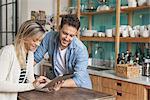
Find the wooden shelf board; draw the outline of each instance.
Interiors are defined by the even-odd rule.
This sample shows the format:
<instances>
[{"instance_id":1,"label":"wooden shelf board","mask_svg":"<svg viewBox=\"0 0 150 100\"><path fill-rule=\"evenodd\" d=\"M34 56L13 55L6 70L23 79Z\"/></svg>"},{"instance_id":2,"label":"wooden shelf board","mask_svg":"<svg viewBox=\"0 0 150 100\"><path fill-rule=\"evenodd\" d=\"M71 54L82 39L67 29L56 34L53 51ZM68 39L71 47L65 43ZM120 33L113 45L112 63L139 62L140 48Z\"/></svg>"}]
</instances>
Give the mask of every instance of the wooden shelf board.
<instances>
[{"instance_id":1,"label":"wooden shelf board","mask_svg":"<svg viewBox=\"0 0 150 100\"><path fill-rule=\"evenodd\" d=\"M64 17L62 16L70 15L68 14L60 14L59 17ZM70 14L72 15L78 15L76 14Z\"/></svg>"},{"instance_id":2,"label":"wooden shelf board","mask_svg":"<svg viewBox=\"0 0 150 100\"><path fill-rule=\"evenodd\" d=\"M103 10L96 12L81 12L81 16L94 15L106 13L111 13L116 11L113 9L109 9L111 10Z\"/></svg>"},{"instance_id":3,"label":"wooden shelf board","mask_svg":"<svg viewBox=\"0 0 150 100\"><path fill-rule=\"evenodd\" d=\"M129 12L133 11L146 9L150 9L150 6L141 6L137 7L133 7L123 8L121 10L122 13Z\"/></svg>"},{"instance_id":4,"label":"wooden shelf board","mask_svg":"<svg viewBox=\"0 0 150 100\"><path fill-rule=\"evenodd\" d=\"M111 13L116 11L113 9L109 9L111 10L104 10L97 12L81 12L81 16L94 15L105 13ZM68 14L60 14L60 17L67 15ZM77 14L72 14L75 15Z\"/></svg>"},{"instance_id":5,"label":"wooden shelf board","mask_svg":"<svg viewBox=\"0 0 150 100\"><path fill-rule=\"evenodd\" d=\"M114 42L115 41L115 37L90 37L86 36L82 36L81 35L80 40L85 41L93 41L106 42ZM136 38L129 37L125 38L124 37L120 37L120 42L129 42L133 43L131 42L135 43L133 42L146 43L150 43L150 37L148 38L144 38L140 37Z\"/></svg>"},{"instance_id":6,"label":"wooden shelf board","mask_svg":"<svg viewBox=\"0 0 150 100\"><path fill-rule=\"evenodd\" d=\"M135 38L130 37L124 38L125 37L120 37L120 42L136 42L141 43L139 42L143 43L141 42L146 43L150 43L150 37L148 38L137 37Z\"/></svg>"},{"instance_id":7,"label":"wooden shelf board","mask_svg":"<svg viewBox=\"0 0 150 100\"><path fill-rule=\"evenodd\" d=\"M92 37L84 36L80 36L80 40L85 41L95 41L108 42L114 42L114 37Z\"/></svg>"},{"instance_id":8,"label":"wooden shelf board","mask_svg":"<svg viewBox=\"0 0 150 100\"><path fill-rule=\"evenodd\" d=\"M89 16L101 14L107 13L111 13L115 12L115 9L111 9L109 10L103 10L96 12L81 12L81 16ZM141 6L137 7L131 7L125 8L121 8L121 12L124 13L135 11L137 10L150 9L150 6ZM67 15L68 14L60 14L60 17ZM71 15L75 15L77 14L73 14Z\"/></svg>"}]
</instances>

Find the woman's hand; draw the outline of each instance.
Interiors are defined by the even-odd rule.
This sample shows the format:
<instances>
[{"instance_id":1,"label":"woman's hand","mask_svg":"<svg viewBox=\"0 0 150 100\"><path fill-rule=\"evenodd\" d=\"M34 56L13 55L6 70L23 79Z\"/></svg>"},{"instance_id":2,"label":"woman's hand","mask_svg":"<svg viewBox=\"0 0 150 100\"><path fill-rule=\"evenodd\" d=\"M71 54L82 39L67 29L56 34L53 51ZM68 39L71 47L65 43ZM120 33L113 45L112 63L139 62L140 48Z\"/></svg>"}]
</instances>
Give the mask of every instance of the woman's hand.
<instances>
[{"instance_id":1,"label":"woman's hand","mask_svg":"<svg viewBox=\"0 0 150 100\"><path fill-rule=\"evenodd\" d=\"M47 78L43 76L41 76L37 78L33 83L33 84L36 90L37 89L41 89L45 86L50 82L52 81ZM64 82L64 80L62 81L60 81L56 83L55 84L53 87L48 87L48 90L51 91L58 91L62 86Z\"/></svg>"},{"instance_id":2,"label":"woman's hand","mask_svg":"<svg viewBox=\"0 0 150 100\"><path fill-rule=\"evenodd\" d=\"M37 89L41 89L42 88L50 82L50 81L52 81L47 78L43 76L41 76L37 78L33 83L33 84L36 90Z\"/></svg>"}]
</instances>

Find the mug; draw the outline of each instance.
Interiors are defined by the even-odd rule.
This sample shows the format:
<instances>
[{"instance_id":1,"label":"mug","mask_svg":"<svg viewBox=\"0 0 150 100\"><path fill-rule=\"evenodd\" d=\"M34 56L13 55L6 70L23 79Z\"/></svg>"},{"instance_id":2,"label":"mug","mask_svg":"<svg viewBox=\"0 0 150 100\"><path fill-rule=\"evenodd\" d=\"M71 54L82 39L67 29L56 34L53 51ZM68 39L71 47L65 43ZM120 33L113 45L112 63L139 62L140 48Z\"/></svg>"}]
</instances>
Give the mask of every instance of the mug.
<instances>
[{"instance_id":1,"label":"mug","mask_svg":"<svg viewBox=\"0 0 150 100\"><path fill-rule=\"evenodd\" d=\"M148 30L144 30L142 34L141 32L141 36L144 37L149 37L149 31Z\"/></svg>"},{"instance_id":2,"label":"mug","mask_svg":"<svg viewBox=\"0 0 150 100\"><path fill-rule=\"evenodd\" d=\"M139 37L140 35L140 31L139 30L135 30L134 35L135 33L135 37Z\"/></svg>"},{"instance_id":3,"label":"mug","mask_svg":"<svg viewBox=\"0 0 150 100\"><path fill-rule=\"evenodd\" d=\"M142 6L142 5L146 4L146 0L137 0L138 4L138 6Z\"/></svg>"},{"instance_id":4,"label":"mug","mask_svg":"<svg viewBox=\"0 0 150 100\"><path fill-rule=\"evenodd\" d=\"M150 24L148 25L147 26L148 30L150 30Z\"/></svg>"},{"instance_id":5,"label":"mug","mask_svg":"<svg viewBox=\"0 0 150 100\"><path fill-rule=\"evenodd\" d=\"M132 30L130 31L129 32L130 37L135 37L135 30Z\"/></svg>"},{"instance_id":6,"label":"mug","mask_svg":"<svg viewBox=\"0 0 150 100\"><path fill-rule=\"evenodd\" d=\"M106 36L108 37L112 37L112 29L106 29Z\"/></svg>"},{"instance_id":7,"label":"mug","mask_svg":"<svg viewBox=\"0 0 150 100\"><path fill-rule=\"evenodd\" d=\"M127 30L124 30L122 34L122 37L128 37L129 35Z\"/></svg>"},{"instance_id":8,"label":"mug","mask_svg":"<svg viewBox=\"0 0 150 100\"><path fill-rule=\"evenodd\" d=\"M132 28L135 30L139 30L140 29L140 25L137 25Z\"/></svg>"},{"instance_id":9,"label":"mug","mask_svg":"<svg viewBox=\"0 0 150 100\"><path fill-rule=\"evenodd\" d=\"M101 37L102 36L102 32L98 32L98 37Z\"/></svg>"},{"instance_id":10,"label":"mug","mask_svg":"<svg viewBox=\"0 0 150 100\"><path fill-rule=\"evenodd\" d=\"M141 33L145 30L145 26L143 25L144 26L140 26L140 28L139 28Z\"/></svg>"}]
</instances>

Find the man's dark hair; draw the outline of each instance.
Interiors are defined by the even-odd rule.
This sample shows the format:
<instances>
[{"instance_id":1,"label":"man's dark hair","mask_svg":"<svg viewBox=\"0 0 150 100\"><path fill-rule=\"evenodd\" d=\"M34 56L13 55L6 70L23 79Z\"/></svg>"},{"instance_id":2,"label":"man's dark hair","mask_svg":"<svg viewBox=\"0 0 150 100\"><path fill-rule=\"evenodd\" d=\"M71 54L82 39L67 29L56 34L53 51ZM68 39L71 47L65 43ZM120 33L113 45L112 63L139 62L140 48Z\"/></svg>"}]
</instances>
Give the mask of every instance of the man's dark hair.
<instances>
[{"instance_id":1,"label":"man's dark hair","mask_svg":"<svg viewBox=\"0 0 150 100\"><path fill-rule=\"evenodd\" d=\"M73 26L74 27L78 30L80 26L80 22L77 16L75 15L66 15L62 17L60 28L61 28L66 24L70 26Z\"/></svg>"}]
</instances>

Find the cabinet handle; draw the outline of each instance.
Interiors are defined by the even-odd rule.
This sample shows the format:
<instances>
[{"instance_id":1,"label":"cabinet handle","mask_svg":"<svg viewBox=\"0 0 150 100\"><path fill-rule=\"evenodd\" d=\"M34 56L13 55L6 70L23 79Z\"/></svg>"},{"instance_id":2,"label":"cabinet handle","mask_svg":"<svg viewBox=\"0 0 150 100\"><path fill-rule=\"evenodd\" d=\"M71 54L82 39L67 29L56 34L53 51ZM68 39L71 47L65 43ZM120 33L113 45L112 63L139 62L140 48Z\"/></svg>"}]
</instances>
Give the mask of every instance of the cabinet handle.
<instances>
[{"instance_id":1,"label":"cabinet handle","mask_svg":"<svg viewBox=\"0 0 150 100\"><path fill-rule=\"evenodd\" d=\"M122 86L122 84L121 83L117 83L117 86Z\"/></svg>"},{"instance_id":2,"label":"cabinet handle","mask_svg":"<svg viewBox=\"0 0 150 100\"><path fill-rule=\"evenodd\" d=\"M119 96L122 96L122 93L117 92L118 97Z\"/></svg>"}]
</instances>

